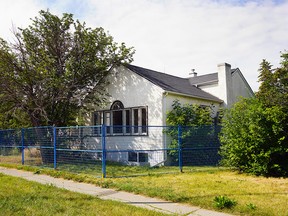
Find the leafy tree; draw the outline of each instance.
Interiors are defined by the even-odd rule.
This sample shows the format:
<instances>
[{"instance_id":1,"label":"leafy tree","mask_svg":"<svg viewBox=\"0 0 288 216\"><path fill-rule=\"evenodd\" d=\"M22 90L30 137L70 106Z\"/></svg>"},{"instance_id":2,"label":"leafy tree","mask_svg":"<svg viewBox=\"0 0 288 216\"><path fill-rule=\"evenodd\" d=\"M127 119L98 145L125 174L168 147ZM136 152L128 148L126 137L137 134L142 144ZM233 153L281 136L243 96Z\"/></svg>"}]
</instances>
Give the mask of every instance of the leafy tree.
<instances>
[{"instance_id":1,"label":"leafy tree","mask_svg":"<svg viewBox=\"0 0 288 216\"><path fill-rule=\"evenodd\" d=\"M230 110L226 111L223 121L221 133L220 137L221 145L220 155L222 156L222 164L227 166L234 167L239 170L244 172L253 173L257 175L274 176L288 176L288 156L287 151L288 147L286 137L286 131L283 123L287 117L287 114L283 112L279 106L266 107L259 99L255 98L245 99L244 98L236 103Z\"/></svg>"},{"instance_id":2,"label":"leafy tree","mask_svg":"<svg viewBox=\"0 0 288 216\"><path fill-rule=\"evenodd\" d=\"M65 14L61 17L52 14L48 11L40 11L39 16L32 20L32 24L24 29L19 29L14 34L15 38L15 42L11 44L0 38L0 89L1 111L17 114L28 116L32 126L54 125L59 126L73 125L76 124L76 118L79 112L84 109L88 109L90 104L96 105L104 101L107 94L103 89L107 83L105 79L112 67L124 63L131 63L134 52L133 48L127 48L124 43L118 44L114 42L112 36L106 33L103 28L99 28L91 29L86 27L85 23L80 23L78 20L74 21L72 14Z\"/></svg>"},{"instance_id":3,"label":"leafy tree","mask_svg":"<svg viewBox=\"0 0 288 216\"><path fill-rule=\"evenodd\" d=\"M167 113L167 118L166 120L168 125L176 126L180 125L185 126L193 126L206 125L210 125L213 123L213 119L211 116L211 108L207 106L204 107L196 104L187 104L181 105L179 101L180 100L175 100L172 105L172 110Z\"/></svg>"},{"instance_id":4,"label":"leafy tree","mask_svg":"<svg viewBox=\"0 0 288 216\"><path fill-rule=\"evenodd\" d=\"M260 65L259 74L260 87L255 99L243 99L234 105L234 107L225 114L220 138L222 146L220 152L222 156L222 164L229 166L234 167L242 171L252 173L259 175L272 176L288 176L288 135L287 137L288 126L288 53L281 53L281 64L279 68L273 69L271 64L264 59Z\"/></svg>"},{"instance_id":5,"label":"leafy tree","mask_svg":"<svg viewBox=\"0 0 288 216\"><path fill-rule=\"evenodd\" d=\"M259 90L256 94L257 98L259 98L264 104L269 105L275 98L272 96L275 95L275 90L276 90L274 85L275 81L275 77L273 73L272 66L269 62L264 59L263 59L260 65L258 80L258 82L261 82L261 84L259 88Z\"/></svg>"},{"instance_id":6,"label":"leafy tree","mask_svg":"<svg viewBox=\"0 0 288 216\"><path fill-rule=\"evenodd\" d=\"M189 147L188 145L191 145L191 137L197 135L202 137L208 135L211 131L211 126L214 120L211 116L211 107L205 107L195 104L187 104L183 105L177 100L175 100L172 105L172 110L167 113L167 117L166 121L169 126L165 132L171 137L171 144L168 146L174 150L169 151L170 158L172 163L178 162L178 151L173 149L178 149L178 141L179 135L178 126L181 126L182 132L181 130L182 148ZM204 144L198 141L197 145L202 145ZM190 152L185 152L188 154Z\"/></svg>"},{"instance_id":7,"label":"leafy tree","mask_svg":"<svg viewBox=\"0 0 288 216\"><path fill-rule=\"evenodd\" d=\"M26 113L22 112L21 110L17 109L12 112L6 112L1 111L2 110L0 106L0 109L0 130L5 129L16 128L20 128L31 127L31 124L29 119ZM4 106L3 104L2 106Z\"/></svg>"},{"instance_id":8,"label":"leafy tree","mask_svg":"<svg viewBox=\"0 0 288 216\"><path fill-rule=\"evenodd\" d=\"M281 67L273 69L270 63L265 60L264 59L260 65L259 73L260 72L258 79L261 84L259 90L256 94L257 97L265 106L270 107L275 106L279 106L286 111L288 111L288 53L282 53L281 58Z\"/></svg>"}]
</instances>

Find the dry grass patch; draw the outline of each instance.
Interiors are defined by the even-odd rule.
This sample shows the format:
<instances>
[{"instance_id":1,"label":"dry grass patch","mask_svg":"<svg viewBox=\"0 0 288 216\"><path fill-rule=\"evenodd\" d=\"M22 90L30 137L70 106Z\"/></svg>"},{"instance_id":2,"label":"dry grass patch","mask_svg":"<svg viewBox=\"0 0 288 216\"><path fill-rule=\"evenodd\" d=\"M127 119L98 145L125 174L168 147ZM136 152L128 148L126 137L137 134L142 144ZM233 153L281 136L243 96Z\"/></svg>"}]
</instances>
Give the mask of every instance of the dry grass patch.
<instances>
[{"instance_id":1,"label":"dry grass patch","mask_svg":"<svg viewBox=\"0 0 288 216\"><path fill-rule=\"evenodd\" d=\"M288 179L279 179L273 178L255 177L228 171L215 169L214 172L203 172L187 173L174 175L152 176L140 177L129 179L112 179L113 185L120 189L148 195L149 196L155 196L174 201L187 203L205 208L216 209L214 201L215 197L220 196L226 196L238 203L231 209L225 209L221 210L229 213L251 215L273 215L278 216L282 215L288 216L288 211L287 207L288 199Z\"/></svg>"}]
</instances>

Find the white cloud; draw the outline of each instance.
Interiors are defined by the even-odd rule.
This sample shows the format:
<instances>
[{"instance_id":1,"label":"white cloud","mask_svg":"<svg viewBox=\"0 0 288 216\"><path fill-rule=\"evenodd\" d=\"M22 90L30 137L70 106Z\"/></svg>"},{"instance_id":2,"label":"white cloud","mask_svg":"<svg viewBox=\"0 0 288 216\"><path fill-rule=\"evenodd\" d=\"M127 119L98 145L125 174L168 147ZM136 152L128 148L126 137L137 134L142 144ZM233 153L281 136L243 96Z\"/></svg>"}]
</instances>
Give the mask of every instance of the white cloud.
<instances>
[{"instance_id":1,"label":"white cloud","mask_svg":"<svg viewBox=\"0 0 288 216\"><path fill-rule=\"evenodd\" d=\"M199 75L216 71L217 63L228 62L234 67L239 67L254 90L258 88L257 78L259 65L263 57L277 66L279 59L280 51L287 49L288 19L287 13L288 9L288 2L276 3L272 1L250 1L182 0L109 0L102 1L98 0L91 0L73 1L69 0L55 1L20 1L12 0L13 4L9 0L9 4L1 3L0 19L5 21L1 23L0 35L7 37L12 20L16 25L27 25L29 18L36 16L39 10L49 8L52 13L60 14L66 12L75 14L75 18L85 21L88 26L94 27L101 26L110 32L117 42L124 42L129 46L134 46L136 51L134 64L176 75L186 77L191 69L195 68Z\"/></svg>"},{"instance_id":2,"label":"white cloud","mask_svg":"<svg viewBox=\"0 0 288 216\"><path fill-rule=\"evenodd\" d=\"M1 27L0 30L0 37L1 37L7 40L11 39L12 35L13 25L16 27L25 27L31 23L29 18L33 18L38 15L37 14L38 12L41 8L39 4L38 4L36 0L27 0L23 1L15 0L11 0L7 1L1 1L0 12Z\"/></svg>"}]
</instances>

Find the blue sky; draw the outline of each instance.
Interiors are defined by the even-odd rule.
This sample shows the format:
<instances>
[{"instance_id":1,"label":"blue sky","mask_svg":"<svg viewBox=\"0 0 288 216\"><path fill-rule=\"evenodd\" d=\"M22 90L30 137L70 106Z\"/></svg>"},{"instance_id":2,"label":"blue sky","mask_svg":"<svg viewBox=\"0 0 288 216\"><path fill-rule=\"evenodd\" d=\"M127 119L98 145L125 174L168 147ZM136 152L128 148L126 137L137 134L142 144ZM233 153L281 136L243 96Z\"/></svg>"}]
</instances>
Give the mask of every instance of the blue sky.
<instances>
[{"instance_id":1,"label":"blue sky","mask_svg":"<svg viewBox=\"0 0 288 216\"><path fill-rule=\"evenodd\" d=\"M186 78L193 67L199 75L216 72L218 63L227 62L234 68L239 67L254 91L258 90L259 85L257 81L259 64L263 58L271 62L274 66L278 66L280 58L280 52L288 49L288 0L266 0L260 1L234 0L102 0L10 0L1 2L0 13L0 37L13 42L11 30L12 26L25 27L31 23L30 19L38 15L38 11L48 9L53 13L61 16L62 13L74 13L74 18L86 23L92 28L101 26L112 35L117 42L124 42L129 46L133 46L136 51L133 64Z\"/></svg>"}]
</instances>

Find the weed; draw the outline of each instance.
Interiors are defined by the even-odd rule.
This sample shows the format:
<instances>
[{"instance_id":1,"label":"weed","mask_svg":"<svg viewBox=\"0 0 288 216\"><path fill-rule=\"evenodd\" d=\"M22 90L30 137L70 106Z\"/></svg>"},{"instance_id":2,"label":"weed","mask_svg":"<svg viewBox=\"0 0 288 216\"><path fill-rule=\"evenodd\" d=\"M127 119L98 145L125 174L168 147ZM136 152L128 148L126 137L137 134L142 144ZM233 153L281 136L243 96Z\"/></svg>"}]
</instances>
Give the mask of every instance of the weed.
<instances>
[{"instance_id":1,"label":"weed","mask_svg":"<svg viewBox=\"0 0 288 216\"><path fill-rule=\"evenodd\" d=\"M109 183L107 182L101 182L100 186L103 188L109 188Z\"/></svg>"},{"instance_id":2,"label":"weed","mask_svg":"<svg viewBox=\"0 0 288 216\"><path fill-rule=\"evenodd\" d=\"M231 199L226 196L220 196L222 195L218 196L217 196L214 198L215 206L220 209L226 208L230 208L229 209L233 207L237 204L237 202Z\"/></svg>"},{"instance_id":3,"label":"weed","mask_svg":"<svg viewBox=\"0 0 288 216\"><path fill-rule=\"evenodd\" d=\"M36 174L41 174L41 170L37 170L33 173Z\"/></svg>"},{"instance_id":4,"label":"weed","mask_svg":"<svg viewBox=\"0 0 288 216\"><path fill-rule=\"evenodd\" d=\"M257 209L256 208L256 205L255 205L251 203L250 203L246 205L248 209L253 210Z\"/></svg>"}]
</instances>

